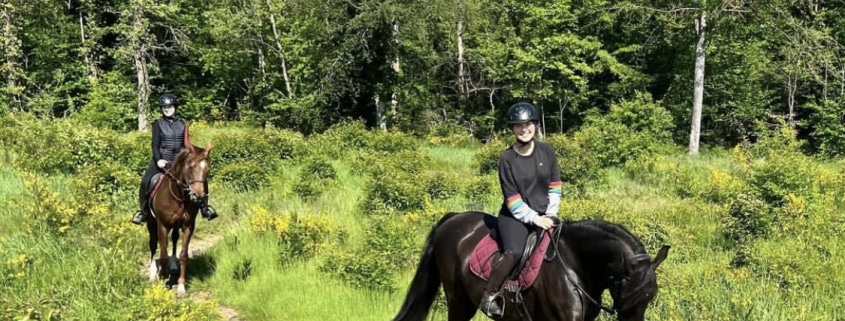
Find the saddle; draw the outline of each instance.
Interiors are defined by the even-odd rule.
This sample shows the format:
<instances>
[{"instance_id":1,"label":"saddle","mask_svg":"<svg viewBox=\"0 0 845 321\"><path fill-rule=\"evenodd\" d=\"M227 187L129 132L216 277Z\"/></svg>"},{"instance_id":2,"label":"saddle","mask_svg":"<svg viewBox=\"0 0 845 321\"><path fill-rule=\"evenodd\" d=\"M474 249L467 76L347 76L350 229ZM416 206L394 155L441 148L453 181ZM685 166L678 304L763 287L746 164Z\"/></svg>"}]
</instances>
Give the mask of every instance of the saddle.
<instances>
[{"instance_id":1,"label":"saddle","mask_svg":"<svg viewBox=\"0 0 845 321\"><path fill-rule=\"evenodd\" d=\"M145 186L146 204L146 209L153 218L157 217L153 209L152 205L152 201L153 197L163 181L161 178L163 175L163 173L156 173L149 179L149 184Z\"/></svg>"},{"instance_id":2,"label":"saddle","mask_svg":"<svg viewBox=\"0 0 845 321\"><path fill-rule=\"evenodd\" d=\"M529 232L526 240L526 244L519 262L514 267L507 280L512 281L517 281L524 268L526 268L526 264L538 249L540 244L541 236L544 231L542 228L537 227L533 227ZM554 251L545 252L546 248L544 245L543 249L544 255L544 261L550 261L553 257ZM490 233L490 238L498 243L499 240L498 229L492 229ZM498 261L503 254L501 251L497 251L493 258L493 262ZM539 266L537 268L539 271Z\"/></svg>"}]
</instances>

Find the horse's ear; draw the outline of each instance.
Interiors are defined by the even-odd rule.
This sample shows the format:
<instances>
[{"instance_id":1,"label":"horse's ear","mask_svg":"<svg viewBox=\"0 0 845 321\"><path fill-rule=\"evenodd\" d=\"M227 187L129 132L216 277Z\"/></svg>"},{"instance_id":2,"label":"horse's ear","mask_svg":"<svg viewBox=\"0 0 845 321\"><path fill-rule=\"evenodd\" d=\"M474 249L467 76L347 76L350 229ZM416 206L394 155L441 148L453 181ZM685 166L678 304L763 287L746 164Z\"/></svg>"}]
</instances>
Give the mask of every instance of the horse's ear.
<instances>
[{"instance_id":1,"label":"horse's ear","mask_svg":"<svg viewBox=\"0 0 845 321\"><path fill-rule=\"evenodd\" d=\"M211 142L207 142L207 143L204 149L205 151L205 158L208 158L213 147L213 145Z\"/></svg>"},{"instance_id":2,"label":"horse's ear","mask_svg":"<svg viewBox=\"0 0 845 321\"><path fill-rule=\"evenodd\" d=\"M186 122L185 124L184 133L184 137L183 146L190 151L193 152L193 146L192 141L190 137L189 131L189 127L190 123Z\"/></svg>"},{"instance_id":3,"label":"horse's ear","mask_svg":"<svg viewBox=\"0 0 845 321\"><path fill-rule=\"evenodd\" d=\"M663 245L665 246L662 246L652 264L652 270L656 270L659 265L665 260L668 255L668 251L672 247L668 245Z\"/></svg>"}]
</instances>

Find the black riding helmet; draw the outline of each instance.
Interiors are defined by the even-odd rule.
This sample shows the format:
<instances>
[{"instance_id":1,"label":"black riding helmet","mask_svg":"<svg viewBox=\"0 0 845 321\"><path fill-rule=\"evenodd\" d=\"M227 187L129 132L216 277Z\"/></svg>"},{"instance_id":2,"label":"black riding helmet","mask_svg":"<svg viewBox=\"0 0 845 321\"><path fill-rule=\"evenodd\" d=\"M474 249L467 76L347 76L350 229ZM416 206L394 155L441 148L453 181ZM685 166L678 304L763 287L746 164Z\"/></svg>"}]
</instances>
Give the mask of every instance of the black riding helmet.
<instances>
[{"instance_id":1,"label":"black riding helmet","mask_svg":"<svg viewBox=\"0 0 845 321\"><path fill-rule=\"evenodd\" d=\"M530 121L534 122L535 124L539 122L539 118L536 109L532 104L525 102L521 102L511 105L507 113L508 120L508 124L510 125L522 123Z\"/></svg>"},{"instance_id":2,"label":"black riding helmet","mask_svg":"<svg viewBox=\"0 0 845 321\"><path fill-rule=\"evenodd\" d=\"M159 97L159 104L162 108L169 105L173 105L175 108L177 105L177 99L175 95L171 94L164 94Z\"/></svg>"}]
</instances>

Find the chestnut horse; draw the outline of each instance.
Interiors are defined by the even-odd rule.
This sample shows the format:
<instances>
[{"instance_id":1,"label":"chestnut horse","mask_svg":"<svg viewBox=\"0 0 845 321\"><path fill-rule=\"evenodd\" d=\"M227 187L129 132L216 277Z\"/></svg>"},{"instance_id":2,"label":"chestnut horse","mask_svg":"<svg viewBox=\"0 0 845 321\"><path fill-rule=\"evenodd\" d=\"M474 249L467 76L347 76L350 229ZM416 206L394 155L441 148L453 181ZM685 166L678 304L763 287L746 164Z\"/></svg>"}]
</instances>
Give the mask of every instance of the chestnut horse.
<instances>
[{"instance_id":1,"label":"chestnut horse","mask_svg":"<svg viewBox=\"0 0 845 321\"><path fill-rule=\"evenodd\" d=\"M551 240L546 251L547 260L543 261L533 285L522 292L522 306L514 306L512 292L503 289L504 303L504 320L549 320L570 321L595 320L602 310L615 315L619 321L642 321L647 307L658 291L655 271L668 254L669 246L664 245L653 260L647 253L642 243L621 225L599 220L557 222L553 233L544 232ZM445 295L449 321L468 321L476 314L486 282L473 274L469 267L471 255L476 246L497 224L497 217L481 212L446 213L430 231L416 272L403 304L394 321L421 321L426 318L442 284ZM608 288L613 301L613 307L602 306L602 294Z\"/></svg>"},{"instance_id":2,"label":"chestnut horse","mask_svg":"<svg viewBox=\"0 0 845 321\"><path fill-rule=\"evenodd\" d=\"M178 269L179 273L177 292L181 295L185 293L186 270L189 244L195 228L196 217L200 208L199 203L206 195L206 178L211 166L209 155L212 147L210 142L203 148L194 146L189 137L187 124L186 123L184 143L184 147L164 173L159 186L150 200L150 210L151 216L146 223L149 236L150 257L149 274L150 281L156 281L156 271L159 277L168 277L170 270L175 270L176 245L181 230L183 237ZM167 250L167 232L172 232L173 252L173 262L169 262ZM160 258L156 263L155 256L157 244L161 247Z\"/></svg>"}]
</instances>

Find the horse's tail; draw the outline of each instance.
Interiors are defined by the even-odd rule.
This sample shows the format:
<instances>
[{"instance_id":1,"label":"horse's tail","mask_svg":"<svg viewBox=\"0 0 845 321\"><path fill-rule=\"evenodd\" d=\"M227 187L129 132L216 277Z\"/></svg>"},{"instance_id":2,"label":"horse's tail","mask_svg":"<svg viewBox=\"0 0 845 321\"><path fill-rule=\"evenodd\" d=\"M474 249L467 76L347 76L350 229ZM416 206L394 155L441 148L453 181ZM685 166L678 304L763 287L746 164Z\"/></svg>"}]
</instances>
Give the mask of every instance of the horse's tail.
<instances>
[{"instance_id":1,"label":"horse's tail","mask_svg":"<svg viewBox=\"0 0 845 321\"><path fill-rule=\"evenodd\" d=\"M433 241L436 229L446 221L458 213L446 213L432 228L427 238L423 252L415 275L412 281L406 297L400 310L393 321L422 321L426 319L440 287L441 277L438 271L434 255L434 246Z\"/></svg>"}]
</instances>

